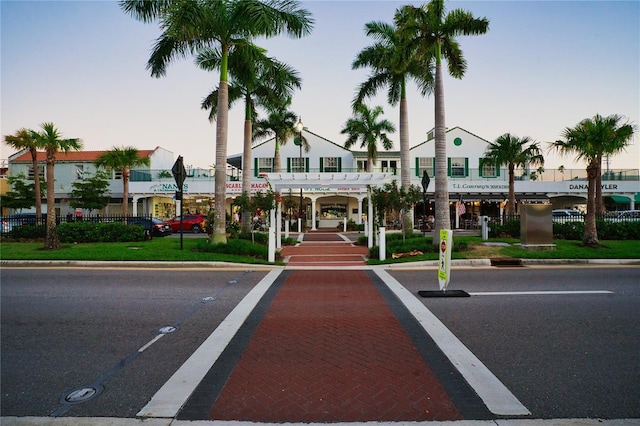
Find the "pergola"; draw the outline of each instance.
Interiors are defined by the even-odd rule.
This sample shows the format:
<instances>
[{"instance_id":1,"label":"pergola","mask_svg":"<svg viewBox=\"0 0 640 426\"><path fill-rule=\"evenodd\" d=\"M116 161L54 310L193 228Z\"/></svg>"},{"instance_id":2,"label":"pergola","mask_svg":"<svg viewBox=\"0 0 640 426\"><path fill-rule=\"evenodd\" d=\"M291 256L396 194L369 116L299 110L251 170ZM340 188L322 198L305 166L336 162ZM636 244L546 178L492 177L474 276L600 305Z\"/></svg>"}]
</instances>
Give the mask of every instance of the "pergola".
<instances>
[{"instance_id":1,"label":"pergola","mask_svg":"<svg viewBox=\"0 0 640 426\"><path fill-rule=\"evenodd\" d=\"M261 173L260 176L264 178L269 184L272 190L282 193L283 190L298 189L316 192L323 192L338 191L365 194L370 198L369 187L380 186L391 181L394 176L383 173L358 173L326 172L322 173L306 172L288 172L286 173ZM368 215L367 228L365 231L369 237L369 246L372 247L373 224L372 226L373 208L372 203L368 203ZM281 221L281 208L278 203L275 214L272 218L279 225ZM276 243L279 248L280 242L280 225L276 226ZM312 221L314 229L316 221Z\"/></svg>"}]
</instances>

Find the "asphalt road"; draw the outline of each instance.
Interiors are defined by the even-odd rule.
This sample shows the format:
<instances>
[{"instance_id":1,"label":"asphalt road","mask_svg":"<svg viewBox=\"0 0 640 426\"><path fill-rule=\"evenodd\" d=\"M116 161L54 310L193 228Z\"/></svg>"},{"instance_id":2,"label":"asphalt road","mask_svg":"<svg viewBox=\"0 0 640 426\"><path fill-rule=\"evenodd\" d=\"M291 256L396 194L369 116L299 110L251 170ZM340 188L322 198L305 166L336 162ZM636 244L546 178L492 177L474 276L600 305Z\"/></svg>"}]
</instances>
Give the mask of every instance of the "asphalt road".
<instances>
[{"instance_id":1,"label":"asphalt road","mask_svg":"<svg viewBox=\"0 0 640 426\"><path fill-rule=\"evenodd\" d=\"M155 393L267 272L231 271L86 269L2 269L1 274L1 416L48 416L53 413L66 416L134 417ZM513 393L538 418L640 418L640 267L571 267L481 268L453 269L451 287L479 294L468 298L419 298ZM436 270L389 271L392 275L412 292L437 289ZM612 293L479 295L488 292L557 291L608 291ZM98 394L82 404L63 400L71 391L81 389L72 395L83 394L89 389L98 389ZM160 335L162 327L176 327L176 331Z\"/></svg>"}]
</instances>

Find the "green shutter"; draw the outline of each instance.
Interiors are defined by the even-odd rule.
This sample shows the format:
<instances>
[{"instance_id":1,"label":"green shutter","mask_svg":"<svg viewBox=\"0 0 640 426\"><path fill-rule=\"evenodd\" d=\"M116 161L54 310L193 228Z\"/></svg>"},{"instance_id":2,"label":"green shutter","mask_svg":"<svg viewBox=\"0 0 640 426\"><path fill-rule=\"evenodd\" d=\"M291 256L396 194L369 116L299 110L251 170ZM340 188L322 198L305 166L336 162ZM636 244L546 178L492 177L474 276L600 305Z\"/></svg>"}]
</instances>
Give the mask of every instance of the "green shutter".
<instances>
[{"instance_id":1,"label":"green shutter","mask_svg":"<svg viewBox=\"0 0 640 426\"><path fill-rule=\"evenodd\" d=\"M496 176L499 177L500 175L500 167L498 166L496 166Z\"/></svg>"},{"instance_id":2,"label":"green shutter","mask_svg":"<svg viewBox=\"0 0 640 426\"><path fill-rule=\"evenodd\" d=\"M258 177L258 158L255 158L254 161L254 177Z\"/></svg>"},{"instance_id":3,"label":"green shutter","mask_svg":"<svg viewBox=\"0 0 640 426\"><path fill-rule=\"evenodd\" d=\"M289 157L287 157L287 172L291 172L291 158Z\"/></svg>"},{"instance_id":4,"label":"green shutter","mask_svg":"<svg viewBox=\"0 0 640 426\"><path fill-rule=\"evenodd\" d=\"M451 157L447 158L447 176L451 176Z\"/></svg>"},{"instance_id":5,"label":"green shutter","mask_svg":"<svg viewBox=\"0 0 640 426\"><path fill-rule=\"evenodd\" d=\"M307 156L304 160L305 164L305 171L308 172L309 172L309 159Z\"/></svg>"},{"instance_id":6,"label":"green shutter","mask_svg":"<svg viewBox=\"0 0 640 426\"><path fill-rule=\"evenodd\" d=\"M419 159L417 156L415 159L415 175L418 177L420 177L420 170L419 163Z\"/></svg>"},{"instance_id":7,"label":"green shutter","mask_svg":"<svg viewBox=\"0 0 640 426\"><path fill-rule=\"evenodd\" d=\"M319 160L320 168L320 172L324 172L324 168L323 163L324 158L322 156Z\"/></svg>"},{"instance_id":8,"label":"green shutter","mask_svg":"<svg viewBox=\"0 0 640 426\"><path fill-rule=\"evenodd\" d=\"M341 159L342 161L341 157L338 157L337 162L338 160L338 172L341 172L342 170Z\"/></svg>"},{"instance_id":9,"label":"green shutter","mask_svg":"<svg viewBox=\"0 0 640 426\"><path fill-rule=\"evenodd\" d=\"M465 158L465 171L464 176L467 177L469 176L469 164L468 158Z\"/></svg>"},{"instance_id":10,"label":"green shutter","mask_svg":"<svg viewBox=\"0 0 640 426\"><path fill-rule=\"evenodd\" d=\"M479 158L479 167L478 171L479 177L483 177L483 164L484 160L483 158Z\"/></svg>"}]
</instances>

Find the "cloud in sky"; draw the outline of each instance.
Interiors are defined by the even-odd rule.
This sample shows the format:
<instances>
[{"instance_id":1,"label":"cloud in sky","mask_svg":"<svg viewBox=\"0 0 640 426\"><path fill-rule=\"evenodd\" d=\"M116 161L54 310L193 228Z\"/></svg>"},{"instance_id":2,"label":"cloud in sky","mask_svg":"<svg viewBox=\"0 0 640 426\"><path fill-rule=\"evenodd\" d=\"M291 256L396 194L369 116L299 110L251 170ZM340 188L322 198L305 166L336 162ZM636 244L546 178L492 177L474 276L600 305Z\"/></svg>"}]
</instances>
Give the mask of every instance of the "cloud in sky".
<instances>
[{"instance_id":1,"label":"cloud in sky","mask_svg":"<svg viewBox=\"0 0 640 426\"><path fill-rule=\"evenodd\" d=\"M11 134L21 127L38 128L41 122L53 121L66 137L82 137L86 150L101 150L126 144L149 150L158 145L184 157L187 164L207 168L215 160L215 127L200 108L200 102L217 84L218 74L197 70L191 58L176 60L162 79L151 78L145 67L153 42L161 33L155 24L143 24L122 13L116 1L4 1L0 1L1 23L1 135ZM458 38L469 67L463 80L445 79L446 126L459 126L490 141L507 132L545 142L558 140L562 130L598 113L602 115L621 114L637 125L640 121L640 1L450 1L447 9L462 8L490 19L490 30L486 35ZM303 80L303 89L294 95L292 109L310 130L340 145L346 139L339 131L351 114L351 102L356 87L366 78L367 70L351 70L352 61L360 50L374 42L363 34L364 24L371 21L392 22L394 10L409 2L390 1L306 1L301 4L311 12L316 22L313 34L302 39L279 38L259 41L272 55L298 69ZM409 115L411 147L423 141L434 123L433 97L422 98L413 85L409 89ZM239 104L229 113L229 155L241 152L243 110ZM611 159L610 168L640 168L639 136L627 152ZM583 164L548 153L547 167L585 168ZM368 103L383 106L386 118L398 124L398 109L387 104L383 93ZM5 158L12 153L4 144L0 158ZM391 135L397 150L399 135Z\"/></svg>"}]
</instances>

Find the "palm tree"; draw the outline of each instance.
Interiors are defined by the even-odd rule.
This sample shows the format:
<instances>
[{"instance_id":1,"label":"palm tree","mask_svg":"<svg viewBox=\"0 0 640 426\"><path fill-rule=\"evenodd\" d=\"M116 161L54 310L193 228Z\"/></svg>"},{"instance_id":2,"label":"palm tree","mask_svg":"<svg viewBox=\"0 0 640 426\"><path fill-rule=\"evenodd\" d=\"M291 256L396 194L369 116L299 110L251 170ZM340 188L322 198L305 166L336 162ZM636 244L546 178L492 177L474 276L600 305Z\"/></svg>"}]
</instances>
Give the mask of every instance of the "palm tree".
<instances>
[{"instance_id":1,"label":"palm tree","mask_svg":"<svg viewBox=\"0 0 640 426\"><path fill-rule=\"evenodd\" d=\"M280 147L286 144L289 140L301 135L295 129L297 115L287 109L291 102L289 98L285 103L270 111L266 119L261 119L256 122L254 133L254 140L260 140L273 135L275 140L274 163L274 172L281 172L281 166ZM306 138L302 137L301 143L306 153L309 151L310 147Z\"/></svg>"},{"instance_id":2,"label":"palm tree","mask_svg":"<svg viewBox=\"0 0 640 426\"><path fill-rule=\"evenodd\" d=\"M40 185L40 177L37 156L37 152L38 146L32 130L21 128L13 135L5 135L4 140L7 145L15 149L20 150L26 149L30 153L32 160L32 165L34 176L35 206L36 210L36 217L39 222L42 217L42 201Z\"/></svg>"},{"instance_id":3,"label":"palm tree","mask_svg":"<svg viewBox=\"0 0 640 426\"><path fill-rule=\"evenodd\" d=\"M426 95L432 91L433 85L432 57L422 56L413 56L405 49L404 42L395 26L382 22L370 22L365 25L365 34L377 41L372 45L367 47L360 52L352 64L352 69L358 69L368 67L372 70L366 81L360 84L353 102L354 107L362 103L365 98L373 96L383 87L387 87L387 96L389 104L393 106L399 104L399 122L401 185L406 191L411 186L410 166L410 144L408 127L407 80L412 79L416 82L422 95ZM406 229L412 229L410 210L405 212L402 221ZM395 14L401 14L403 9L399 9Z\"/></svg>"},{"instance_id":4,"label":"palm tree","mask_svg":"<svg viewBox=\"0 0 640 426\"><path fill-rule=\"evenodd\" d=\"M216 48L221 52L221 61L218 91L218 106L216 122L215 195L214 227L211 238L213 243L226 243L225 219L227 136L229 95L228 90L228 61L230 52L239 46L247 45L253 37L271 37L287 32L290 36L301 37L311 32L313 21L308 11L299 7L299 3L294 0L274 0L267 3L256 0L211 1L207 0L187 1L164 1L122 0L119 5L125 12L144 22L159 20L163 32L157 40L147 65L152 76L160 77L166 74L168 64L176 57L185 57L198 52L207 47Z\"/></svg>"},{"instance_id":5,"label":"palm tree","mask_svg":"<svg viewBox=\"0 0 640 426\"><path fill-rule=\"evenodd\" d=\"M384 119L378 120L378 118L383 112L383 108L379 105L370 110L365 104L361 104L356 107L353 117L347 120L341 131L342 134L348 134L348 138L344 145L345 149L349 149L361 139L361 143L360 147L366 149L367 153L367 172L372 172L373 168L373 163L377 160L378 152L377 142L381 141L384 149L389 150L394 145L386 134L395 132L395 126L388 120Z\"/></svg>"},{"instance_id":6,"label":"palm tree","mask_svg":"<svg viewBox=\"0 0 640 426\"><path fill-rule=\"evenodd\" d=\"M436 233L441 229L446 229L450 226L449 201L447 171L446 132L442 62L443 58L447 60L449 73L453 78L462 78L466 69L466 63L459 45L455 37L459 35L479 35L488 32L489 21L485 18L474 18L471 12L460 9L456 9L445 15L444 0L433 0L427 4L420 7L410 6L404 6L402 13L396 15L396 23L409 51L414 52L418 55L430 57L435 53L435 85L434 89L435 107L435 156L436 170L435 193L435 219ZM439 243L434 237L434 244Z\"/></svg>"},{"instance_id":7,"label":"palm tree","mask_svg":"<svg viewBox=\"0 0 640 426\"><path fill-rule=\"evenodd\" d=\"M253 139L253 122L257 120L256 106L274 108L281 99L290 97L294 89L301 87L301 81L296 70L291 67L265 55L266 51L250 43L246 49L236 49L229 57L229 71L230 75L229 96L229 108L237 101L244 100L245 111L243 155L242 167L243 171L242 184L243 192L247 194L249 200L251 197L251 150ZM202 69L209 70L219 69L222 59L218 50L206 49L197 56L197 63ZM203 101L201 107L206 110L210 110L209 120L214 121L217 111L218 89L211 92ZM246 231L250 230L250 211L243 211L243 217L242 224Z\"/></svg>"},{"instance_id":8,"label":"palm tree","mask_svg":"<svg viewBox=\"0 0 640 426\"><path fill-rule=\"evenodd\" d=\"M530 165L536 166L540 166L544 165L544 159L539 144L527 136L520 138L509 133L505 133L497 138L494 142L489 142L484 154L484 159L483 164L495 166L497 169L503 166L507 166L509 173L509 201L507 207L507 214L511 215L515 214L515 191L514 187L515 177L515 168L519 167L524 168Z\"/></svg>"},{"instance_id":9,"label":"palm tree","mask_svg":"<svg viewBox=\"0 0 640 426\"><path fill-rule=\"evenodd\" d=\"M60 152L78 151L82 149L83 143L81 139L75 138L63 139L61 134L51 121L41 124L41 132L32 131L32 136L35 140L38 147L45 149L46 155L46 165L47 207L46 232L44 250L55 250L60 248L60 242L57 233L55 207L55 188L54 169L57 153Z\"/></svg>"},{"instance_id":10,"label":"palm tree","mask_svg":"<svg viewBox=\"0 0 640 426\"><path fill-rule=\"evenodd\" d=\"M128 214L128 205L129 183L131 168L150 165L150 160L148 157L140 158L138 150L134 147L115 147L98 156L94 163L98 167L102 167L106 169L114 170L120 172L122 176L123 188L122 216L124 220Z\"/></svg>"},{"instance_id":11,"label":"palm tree","mask_svg":"<svg viewBox=\"0 0 640 426\"><path fill-rule=\"evenodd\" d=\"M614 154L623 151L631 141L636 130L635 125L628 123L620 124L622 117L615 114L605 118L598 114L591 119L584 119L572 128L567 128L563 131L561 140L551 143L551 148L557 150L563 155L571 153L576 154L576 160L584 160L588 163L586 169L588 182L587 197L587 210L585 218L585 227L582 241L585 246L595 247L599 245L596 222L596 188L601 171L601 160L604 154Z\"/></svg>"}]
</instances>

